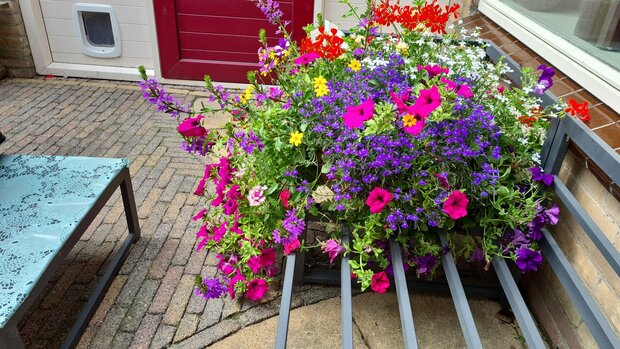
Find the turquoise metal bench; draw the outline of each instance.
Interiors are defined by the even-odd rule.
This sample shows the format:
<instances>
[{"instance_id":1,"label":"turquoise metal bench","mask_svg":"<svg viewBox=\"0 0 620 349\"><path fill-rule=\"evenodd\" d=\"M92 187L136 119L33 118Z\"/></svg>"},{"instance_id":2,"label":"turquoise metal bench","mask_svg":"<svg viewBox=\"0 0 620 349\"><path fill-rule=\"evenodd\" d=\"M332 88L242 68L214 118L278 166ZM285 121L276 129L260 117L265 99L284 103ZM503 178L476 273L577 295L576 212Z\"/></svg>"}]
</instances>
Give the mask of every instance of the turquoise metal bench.
<instances>
[{"instance_id":1,"label":"turquoise metal bench","mask_svg":"<svg viewBox=\"0 0 620 349\"><path fill-rule=\"evenodd\" d=\"M118 187L120 187L129 229L129 234L82 310L78 319L63 344L63 348L74 347L128 253L131 244L139 238L140 231L127 160L78 157L11 155L0 155L0 348L24 348L17 329L18 323L28 307L37 297L79 239Z\"/></svg>"}]
</instances>

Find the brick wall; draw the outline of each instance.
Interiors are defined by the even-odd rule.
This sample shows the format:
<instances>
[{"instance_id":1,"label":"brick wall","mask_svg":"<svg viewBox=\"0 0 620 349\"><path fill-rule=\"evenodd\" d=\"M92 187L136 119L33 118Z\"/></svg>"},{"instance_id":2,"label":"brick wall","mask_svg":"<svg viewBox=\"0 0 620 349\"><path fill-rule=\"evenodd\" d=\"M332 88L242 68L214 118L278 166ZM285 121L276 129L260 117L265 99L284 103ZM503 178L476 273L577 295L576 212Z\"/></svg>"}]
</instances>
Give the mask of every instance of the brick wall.
<instances>
[{"instance_id":1,"label":"brick wall","mask_svg":"<svg viewBox=\"0 0 620 349\"><path fill-rule=\"evenodd\" d=\"M609 321L616 332L620 334L620 280L595 246L566 208L562 207L561 219L553 234L558 243ZM549 337L551 343L558 348L596 348L597 346L591 334L549 265L545 264L540 272L529 275L524 281L529 300L530 308ZM580 203L614 245L620 250L620 203L584 165L580 158L569 152L560 172L560 177Z\"/></svg>"},{"instance_id":2,"label":"brick wall","mask_svg":"<svg viewBox=\"0 0 620 349\"><path fill-rule=\"evenodd\" d=\"M9 77L32 77L36 75L34 64L27 37L19 5L18 0L9 0L8 4L0 5L0 65L5 67ZM0 78L2 74L2 68L0 68Z\"/></svg>"}]
</instances>

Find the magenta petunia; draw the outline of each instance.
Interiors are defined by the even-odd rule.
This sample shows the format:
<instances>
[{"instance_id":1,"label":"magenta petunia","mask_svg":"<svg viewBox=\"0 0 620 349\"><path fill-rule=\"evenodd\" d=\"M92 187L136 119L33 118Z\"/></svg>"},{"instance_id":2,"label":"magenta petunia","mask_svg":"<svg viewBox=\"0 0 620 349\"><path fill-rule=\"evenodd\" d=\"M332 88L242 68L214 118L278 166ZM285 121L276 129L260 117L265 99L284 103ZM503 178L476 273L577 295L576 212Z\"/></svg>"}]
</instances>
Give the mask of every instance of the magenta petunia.
<instances>
[{"instance_id":1,"label":"magenta petunia","mask_svg":"<svg viewBox=\"0 0 620 349\"><path fill-rule=\"evenodd\" d=\"M232 299L236 298L235 297L235 287L236 283L241 282L245 282L245 278L239 269L238 268L235 274L230 281L228 287L228 291L231 298Z\"/></svg>"},{"instance_id":2,"label":"magenta petunia","mask_svg":"<svg viewBox=\"0 0 620 349\"><path fill-rule=\"evenodd\" d=\"M201 121L205 117L202 115L198 115L197 117L191 118L187 118L181 122L178 126L178 132L185 137L197 137L206 135L208 131L203 127L201 125Z\"/></svg>"},{"instance_id":3,"label":"magenta petunia","mask_svg":"<svg viewBox=\"0 0 620 349\"><path fill-rule=\"evenodd\" d=\"M420 112L419 112L415 106L408 106L403 116L403 131L411 135L418 135L423 129L425 125L425 118L421 116Z\"/></svg>"},{"instance_id":4,"label":"magenta petunia","mask_svg":"<svg viewBox=\"0 0 620 349\"><path fill-rule=\"evenodd\" d=\"M246 289L245 296L246 298L253 301L258 301L262 299L268 290L268 286L266 280L262 279L252 279L248 284L247 291Z\"/></svg>"},{"instance_id":5,"label":"magenta petunia","mask_svg":"<svg viewBox=\"0 0 620 349\"><path fill-rule=\"evenodd\" d=\"M322 247L321 248L323 253L328 253L330 259L330 263L333 264L335 258L346 250L345 247L341 246L336 240L332 239L331 239L326 242L322 243Z\"/></svg>"},{"instance_id":6,"label":"magenta petunia","mask_svg":"<svg viewBox=\"0 0 620 349\"><path fill-rule=\"evenodd\" d=\"M289 243L285 243L283 244L284 250L285 255L289 255L297 250L300 246L300 241L296 238L294 239L292 239Z\"/></svg>"},{"instance_id":7,"label":"magenta petunia","mask_svg":"<svg viewBox=\"0 0 620 349\"><path fill-rule=\"evenodd\" d=\"M442 98L436 85L429 89L424 89L420 91L420 94L413 105L418 113L423 117L427 117L429 115L441 105Z\"/></svg>"},{"instance_id":8,"label":"magenta petunia","mask_svg":"<svg viewBox=\"0 0 620 349\"><path fill-rule=\"evenodd\" d=\"M258 273L260 271L261 267L259 260L259 256L254 256L250 258L249 259L246 264L251 269L254 274Z\"/></svg>"},{"instance_id":9,"label":"magenta petunia","mask_svg":"<svg viewBox=\"0 0 620 349\"><path fill-rule=\"evenodd\" d=\"M266 248L261 251L261 255L259 256L259 260L260 266L265 267L267 267L273 265L275 261L276 254L274 249L272 248Z\"/></svg>"},{"instance_id":10,"label":"magenta petunia","mask_svg":"<svg viewBox=\"0 0 620 349\"><path fill-rule=\"evenodd\" d=\"M431 79L432 78L441 74L444 73L446 74L450 72L448 68L444 68L438 65L428 65L424 66L418 65L418 70L426 70L426 71Z\"/></svg>"},{"instance_id":11,"label":"magenta petunia","mask_svg":"<svg viewBox=\"0 0 620 349\"><path fill-rule=\"evenodd\" d=\"M315 52L311 52L303 55L302 55L293 61L297 66L306 65L318 58L320 58L320 55Z\"/></svg>"},{"instance_id":12,"label":"magenta petunia","mask_svg":"<svg viewBox=\"0 0 620 349\"><path fill-rule=\"evenodd\" d=\"M473 94L469 86L465 84L459 86L457 91L456 92L458 96L465 98L469 98L473 97Z\"/></svg>"},{"instance_id":13,"label":"magenta petunia","mask_svg":"<svg viewBox=\"0 0 620 349\"><path fill-rule=\"evenodd\" d=\"M379 187L376 187L370 192L365 204L370 207L370 212L374 214L380 213L385 206L392 200L393 196L390 192L386 190Z\"/></svg>"},{"instance_id":14,"label":"magenta petunia","mask_svg":"<svg viewBox=\"0 0 620 349\"><path fill-rule=\"evenodd\" d=\"M392 99L397 108L398 113L401 114L407 112L407 106L406 104L409 100L410 95L410 91L408 88L404 93L400 94L396 94L395 92L390 92L390 96Z\"/></svg>"},{"instance_id":15,"label":"magenta petunia","mask_svg":"<svg viewBox=\"0 0 620 349\"><path fill-rule=\"evenodd\" d=\"M355 106L347 106L347 112L344 114L343 119L345 125L350 128L362 128L365 121L372 119L374 112L374 103L372 99L368 98L366 101L359 105Z\"/></svg>"},{"instance_id":16,"label":"magenta petunia","mask_svg":"<svg viewBox=\"0 0 620 349\"><path fill-rule=\"evenodd\" d=\"M451 219L456 220L463 217L467 216L467 206L469 201L466 195L460 191L453 191L446 200L443 204L443 210Z\"/></svg>"},{"instance_id":17,"label":"magenta petunia","mask_svg":"<svg viewBox=\"0 0 620 349\"><path fill-rule=\"evenodd\" d=\"M386 292L390 285L390 283L385 271L381 271L383 272L376 273L372 276L371 285L371 289L377 293L381 294Z\"/></svg>"}]
</instances>

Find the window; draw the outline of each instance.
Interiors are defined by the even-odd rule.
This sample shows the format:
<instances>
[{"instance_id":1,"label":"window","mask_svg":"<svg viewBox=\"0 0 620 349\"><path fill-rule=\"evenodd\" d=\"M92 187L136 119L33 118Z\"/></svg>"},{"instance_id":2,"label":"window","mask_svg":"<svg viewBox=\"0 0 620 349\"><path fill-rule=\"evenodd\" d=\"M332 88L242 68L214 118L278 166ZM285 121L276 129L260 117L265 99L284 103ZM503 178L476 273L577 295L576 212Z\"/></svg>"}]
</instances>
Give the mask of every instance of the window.
<instances>
[{"instance_id":1,"label":"window","mask_svg":"<svg viewBox=\"0 0 620 349\"><path fill-rule=\"evenodd\" d=\"M569 77L617 112L620 112L620 0L480 0L479 7L480 12L488 17Z\"/></svg>"},{"instance_id":2,"label":"window","mask_svg":"<svg viewBox=\"0 0 620 349\"><path fill-rule=\"evenodd\" d=\"M511 7L570 42L615 69L620 71L620 1L614 0L501 0Z\"/></svg>"}]
</instances>

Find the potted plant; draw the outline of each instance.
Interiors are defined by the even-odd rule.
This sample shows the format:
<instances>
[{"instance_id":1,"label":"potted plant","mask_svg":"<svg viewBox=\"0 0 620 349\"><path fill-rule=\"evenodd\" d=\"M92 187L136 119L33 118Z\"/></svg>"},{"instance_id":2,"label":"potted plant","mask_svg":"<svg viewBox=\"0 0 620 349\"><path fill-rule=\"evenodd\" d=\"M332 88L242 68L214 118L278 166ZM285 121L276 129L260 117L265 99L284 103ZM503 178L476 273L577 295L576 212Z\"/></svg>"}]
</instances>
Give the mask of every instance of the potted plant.
<instances>
[{"instance_id":1,"label":"potted plant","mask_svg":"<svg viewBox=\"0 0 620 349\"><path fill-rule=\"evenodd\" d=\"M340 253L351 253L350 265L362 288L385 292L391 267L387 238L394 237L403 247L406 267L415 269L418 275L432 275L444 250L437 239L438 233L459 234L464 246L454 253L470 260L488 262L494 255L513 260L523 272L536 270L542 259L537 242L543 225L557 223L558 207L549 203L552 176L541 172L539 155L549 121L563 114L563 104L542 108L538 96L552 85L553 68L524 69L523 89L507 86L503 76L509 70L504 63L493 65L486 60L483 42L455 24L447 34L446 22L458 11L458 4L442 8L435 2L416 1L411 6L370 2L362 13L351 7L349 14L360 22L348 35L321 18L306 27L307 36L299 44L291 40L276 1L260 0L257 5L282 34L276 46L268 45L264 30L260 33L259 70L248 74L249 85L241 94L232 94L206 77L206 87L218 108L191 109L180 105L154 80L147 78L142 68L144 98L178 119L185 150L196 155L219 154L217 161L208 164L194 194L204 197L205 207L193 218L201 223L198 248L218 251L218 277L197 280L197 293L208 298L239 294L256 301L263 297L277 271L274 264L276 249L288 254L300 249L321 248L332 263ZM329 214L338 223L352 227L351 244L343 246L337 235L320 242L299 241L307 215ZM226 111L232 116L223 133L208 130L203 126L210 113Z\"/></svg>"}]
</instances>

